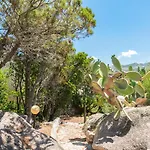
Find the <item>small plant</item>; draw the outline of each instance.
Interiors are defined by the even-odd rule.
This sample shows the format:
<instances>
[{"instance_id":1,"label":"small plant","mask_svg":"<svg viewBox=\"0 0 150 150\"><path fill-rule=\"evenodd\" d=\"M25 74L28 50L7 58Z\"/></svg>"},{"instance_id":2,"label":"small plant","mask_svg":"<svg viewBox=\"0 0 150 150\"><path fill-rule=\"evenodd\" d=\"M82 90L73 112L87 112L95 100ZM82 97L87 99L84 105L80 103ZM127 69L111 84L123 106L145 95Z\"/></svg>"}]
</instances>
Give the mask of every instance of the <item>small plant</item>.
<instances>
[{"instance_id":1,"label":"small plant","mask_svg":"<svg viewBox=\"0 0 150 150\"><path fill-rule=\"evenodd\" d=\"M150 76L150 72L143 76L138 72L134 71L130 68L130 70L126 72L122 70L122 67L118 59L117 59L114 54L111 58L112 59L112 63L115 67L115 71L112 70L109 66L104 63L100 61L97 61L93 63L93 70L91 75L90 76L92 81L91 84L95 93L100 94L102 98L106 99L108 103L115 107L117 110L115 114L114 119L117 119L120 115L121 110L125 113L129 120L133 121L132 120L125 110L125 107L134 107L138 105L143 105L147 100L146 96L146 92L143 85L143 80L144 80Z\"/></svg>"}]
</instances>

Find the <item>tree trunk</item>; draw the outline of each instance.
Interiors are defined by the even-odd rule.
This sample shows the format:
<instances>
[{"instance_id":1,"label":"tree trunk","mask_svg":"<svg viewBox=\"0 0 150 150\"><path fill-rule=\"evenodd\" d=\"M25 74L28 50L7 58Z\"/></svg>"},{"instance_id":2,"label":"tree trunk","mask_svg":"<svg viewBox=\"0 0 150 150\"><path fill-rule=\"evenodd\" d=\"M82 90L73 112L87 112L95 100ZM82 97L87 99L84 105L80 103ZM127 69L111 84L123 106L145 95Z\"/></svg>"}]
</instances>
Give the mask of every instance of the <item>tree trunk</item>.
<instances>
[{"instance_id":1,"label":"tree trunk","mask_svg":"<svg viewBox=\"0 0 150 150\"><path fill-rule=\"evenodd\" d=\"M48 103L44 105L43 116L45 120L49 121L52 117L53 113L52 108L53 107L51 101L48 102Z\"/></svg>"},{"instance_id":2,"label":"tree trunk","mask_svg":"<svg viewBox=\"0 0 150 150\"><path fill-rule=\"evenodd\" d=\"M17 106L17 113L19 113L20 107L20 103L18 95L16 98Z\"/></svg>"},{"instance_id":3,"label":"tree trunk","mask_svg":"<svg viewBox=\"0 0 150 150\"><path fill-rule=\"evenodd\" d=\"M28 115L30 121L31 117L31 111L30 110L32 105L31 92L31 83L30 79L31 67L30 60L29 62L28 57L26 62L25 66L26 64L25 69L25 114Z\"/></svg>"},{"instance_id":4,"label":"tree trunk","mask_svg":"<svg viewBox=\"0 0 150 150\"><path fill-rule=\"evenodd\" d=\"M86 121L86 104L84 104L84 124Z\"/></svg>"},{"instance_id":5,"label":"tree trunk","mask_svg":"<svg viewBox=\"0 0 150 150\"><path fill-rule=\"evenodd\" d=\"M0 64L0 68L4 67L7 62L9 62L16 52L19 46L19 42L15 44L15 45L11 50L6 56L2 62Z\"/></svg>"},{"instance_id":6,"label":"tree trunk","mask_svg":"<svg viewBox=\"0 0 150 150\"><path fill-rule=\"evenodd\" d=\"M17 94L16 99L17 109L17 113L19 113L20 108L20 104L19 97ZM19 77L18 79L15 75L15 78L17 78L15 82L16 82L15 85L15 92L18 92L19 82Z\"/></svg>"}]
</instances>

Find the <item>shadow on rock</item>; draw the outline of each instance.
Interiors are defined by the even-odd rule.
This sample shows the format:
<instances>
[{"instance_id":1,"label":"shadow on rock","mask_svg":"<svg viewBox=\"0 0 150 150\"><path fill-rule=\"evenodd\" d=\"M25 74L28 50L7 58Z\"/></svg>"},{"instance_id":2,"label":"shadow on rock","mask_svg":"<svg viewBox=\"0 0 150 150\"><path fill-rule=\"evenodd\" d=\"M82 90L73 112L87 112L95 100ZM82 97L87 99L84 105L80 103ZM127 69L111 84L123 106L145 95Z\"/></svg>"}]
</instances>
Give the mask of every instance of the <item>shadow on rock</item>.
<instances>
[{"instance_id":1,"label":"shadow on rock","mask_svg":"<svg viewBox=\"0 0 150 150\"><path fill-rule=\"evenodd\" d=\"M84 138L73 138L75 139L70 139L70 142L75 145L84 146L88 145L85 143L86 139Z\"/></svg>"},{"instance_id":2,"label":"shadow on rock","mask_svg":"<svg viewBox=\"0 0 150 150\"><path fill-rule=\"evenodd\" d=\"M55 139L42 133L41 133L33 128L32 127L26 120L15 113L5 112L0 111L0 119L1 117L0 124L0 150L17 150L15 149L22 150L28 149L39 150L63 150Z\"/></svg>"},{"instance_id":3,"label":"shadow on rock","mask_svg":"<svg viewBox=\"0 0 150 150\"><path fill-rule=\"evenodd\" d=\"M126 135L129 131L132 125L132 122L126 118L120 118L124 120L120 121L118 120L114 120L113 115L114 117L114 113L112 113L112 114L108 116L101 122L99 130L100 131L98 132L102 134L96 136L99 136L98 139L100 143L106 142L110 142L113 143L113 139L111 137L117 136L121 136L119 137Z\"/></svg>"},{"instance_id":4,"label":"shadow on rock","mask_svg":"<svg viewBox=\"0 0 150 150\"><path fill-rule=\"evenodd\" d=\"M150 149L150 131L149 133L150 127L150 106L145 106L147 107L140 107L136 108L132 107L130 108L126 108L126 111L131 118L132 118L132 123L122 111L118 120L114 120L114 113L110 114L103 119L97 128L96 133L94 137L93 143L92 145L93 149L98 150L105 150L103 149L112 150L145 150Z\"/></svg>"}]
</instances>

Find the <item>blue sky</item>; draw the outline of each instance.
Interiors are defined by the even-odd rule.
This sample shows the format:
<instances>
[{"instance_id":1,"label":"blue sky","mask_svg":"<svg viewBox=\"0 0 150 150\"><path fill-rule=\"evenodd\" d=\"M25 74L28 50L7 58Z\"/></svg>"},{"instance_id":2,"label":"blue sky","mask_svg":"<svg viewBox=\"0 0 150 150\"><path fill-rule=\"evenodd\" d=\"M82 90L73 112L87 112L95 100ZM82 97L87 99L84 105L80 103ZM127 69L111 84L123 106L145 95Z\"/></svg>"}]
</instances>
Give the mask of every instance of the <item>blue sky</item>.
<instances>
[{"instance_id":1,"label":"blue sky","mask_svg":"<svg viewBox=\"0 0 150 150\"><path fill-rule=\"evenodd\" d=\"M111 64L111 55L115 54L120 60L122 64L127 64L135 62L141 63L146 62L150 62L150 0L83 0L83 6L87 6L92 9L95 15L95 18L97 22L97 26L94 30L94 34L88 38L82 39L75 42L75 47L77 50L77 52L82 51L86 52L89 56L93 56L100 59L103 62Z\"/></svg>"}]
</instances>

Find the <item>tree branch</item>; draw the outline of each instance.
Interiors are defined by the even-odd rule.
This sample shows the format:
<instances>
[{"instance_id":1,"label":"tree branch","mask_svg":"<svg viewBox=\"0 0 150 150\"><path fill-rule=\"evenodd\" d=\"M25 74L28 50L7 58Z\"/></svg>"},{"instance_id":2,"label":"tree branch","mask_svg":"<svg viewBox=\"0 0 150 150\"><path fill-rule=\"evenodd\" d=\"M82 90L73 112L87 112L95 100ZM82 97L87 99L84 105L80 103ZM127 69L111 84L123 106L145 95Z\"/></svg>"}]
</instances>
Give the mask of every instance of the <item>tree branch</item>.
<instances>
[{"instance_id":1,"label":"tree branch","mask_svg":"<svg viewBox=\"0 0 150 150\"><path fill-rule=\"evenodd\" d=\"M0 64L0 68L4 67L7 62L9 62L14 55L18 48L20 44L19 43L18 41L13 48L11 50L6 56L2 62Z\"/></svg>"}]
</instances>

